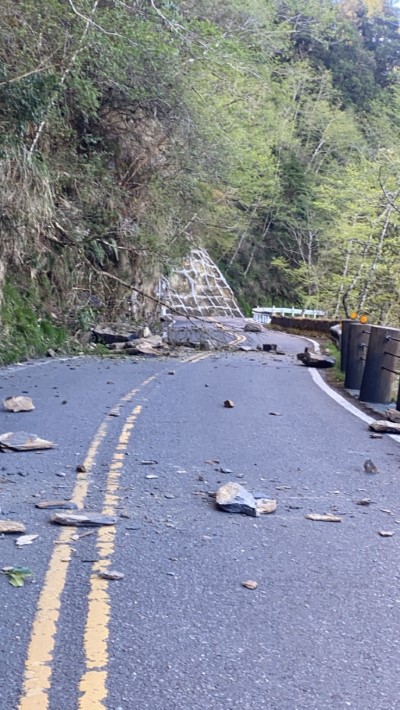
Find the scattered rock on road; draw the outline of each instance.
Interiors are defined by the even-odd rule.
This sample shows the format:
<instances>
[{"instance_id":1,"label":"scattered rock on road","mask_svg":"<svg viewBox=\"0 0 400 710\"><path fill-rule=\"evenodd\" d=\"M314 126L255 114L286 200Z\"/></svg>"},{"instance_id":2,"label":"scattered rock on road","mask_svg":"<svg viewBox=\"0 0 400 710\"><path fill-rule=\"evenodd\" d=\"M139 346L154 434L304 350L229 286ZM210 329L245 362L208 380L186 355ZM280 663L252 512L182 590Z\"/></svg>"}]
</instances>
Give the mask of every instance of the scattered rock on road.
<instances>
[{"instance_id":1,"label":"scattered rock on road","mask_svg":"<svg viewBox=\"0 0 400 710\"><path fill-rule=\"evenodd\" d=\"M400 423L396 423L385 420L375 420L369 424L369 430L380 433L387 433L400 434Z\"/></svg>"},{"instance_id":2,"label":"scattered rock on road","mask_svg":"<svg viewBox=\"0 0 400 710\"><path fill-rule=\"evenodd\" d=\"M59 500L57 501L41 501L35 504L35 507L41 509L56 509L75 510L79 507L72 501Z\"/></svg>"},{"instance_id":3,"label":"scattered rock on road","mask_svg":"<svg viewBox=\"0 0 400 710\"><path fill-rule=\"evenodd\" d=\"M266 352L276 352L277 348L277 344L270 344L264 343L262 347L263 351Z\"/></svg>"},{"instance_id":4,"label":"scattered rock on road","mask_svg":"<svg viewBox=\"0 0 400 710\"><path fill-rule=\"evenodd\" d=\"M115 570L112 570L108 571L98 572L98 577L102 579L109 580L122 580L125 576L125 574L121 572Z\"/></svg>"},{"instance_id":5,"label":"scattered rock on road","mask_svg":"<svg viewBox=\"0 0 400 710\"><path fill-rule=\"evenodd\" d=\"M40 450L53 448L57 445L53 442L39 438L37 435L24 432L8 432L6 433L0 434L0 449L7 450L19 451Z\"/></svg>"},{"instance_id":6,"label":"scattered rock on road","mask_svg":"<svg viewBox=\"0 0 400 710\"><path fill-rule=\"evenodd\" d=\"M341 522L342 518L339 516L334 515L330 514L324 514L310 513L305 515L305 518L313 521L330 522Z\"/></svg>"},{"instance_id":7,"label":"scattered rock on road","mask_svg":"<svg viewBox=\"0 0 400 710\"><path fill-rule=\"evenodd\" d=\"M376 474L380 472L372 460L368 458L364 463L364 469L366 473L369 473Z\"/></svg>"},{"instance_id":8,"label":"scattered rock on road","mask_svg":"<svg viewBox=\"0 0 400 710\"><path fill-rule=\"evenodd\" d=\"M22 533L25 532L25 525L16 521L4 520L0 520L0 534Z\"/></svg>"},{"instance_id":9,"label":"scattered rock on road","mask_svg":"<svg viewBox=\"0 0 400 710\"><path fill-rule=\"evenodd\" d=\"M379 531L378 532L379 536L384 537L391 537L395 534L394 533L393 531L387 531L381 530Z\"/></svg>"},{"instance_id":10,"label":"scattered rock on road","mask_svg":"<svg viewBox=\"0 0 400 710\"><path fill-rule=\"evenodd\" d=\"M233 401L228 399L224 401L224 407L227 408L233 408L235 406Z\"/></svg>"},{"instance_id":11,"label":"scattered rock on road","mask_svg":"<svg viewBox=\"0 0 400 710\"><path fill-rule=\"evenodd\" d=\"M383 438L383 434L375 433L371 433L370 436L370 438L375 439L381 439Z\"/></svg>"},{"instance_id":12,"label":"scattered rock on road","mask_svg":"<svg viewBox=\"0 0 400 710\"><path fill-rule=\"evenodd\" d=\"M245 324L244 331L247 332L259 333L264 331L262 324L256 321L249 321Z\"/></svg>"},{"instance_id":13,"label":"scattered rock on road","mask_svg":"<svg viewBox=\"0 0 400 710\"><path fill-rule=\"evenodd\" d=\"M10 396L3 400L3 405L6 410L12 412L24 412L31 411L35 409L32 399L28 397L24 396Z\"/></svg>"},{"instance_id":14,"label":"scattered rock on road","mask_svg":"<svg viewBox=\"0 0 400 710\"><path fill-rule=\"evenodd\" d=\"M76 472L81 473L86 473L86 467L82 464L78 464L76 468Z\"/></svg>"},{"instance_id":15,"label":"scattered rock on road","mask_svg":"<svg viewBox=\"0 0 400 710\"><path fill-rule=\"evenodd\" d=\"M257 517L257 507L255 497L243 486L234 482L230 482L220 487L216 493L216 502L219 508L229 513L239 513L250 516Z\"/></svg>"},{"instance_id":16,"label":"scattered rock on road","mask_svg":"<svg viewBox=\"0 0 400 710\"><path fill-rule=\"evenodd\" d=\"M362 499L361 499L357 501L356 500L356 505L363 506L368 506L370 505L372 501L370 499L366 498Z\"/></svg>"},{"instance_id":17,"label":"scattered rock on road","mask_svg":"<svg viewBox=\"0 0 400 710\"><path fill-rule=\"evenodd\" d=\"M17 547L21 547L32 544L34 540L38 538L40 536L37 534L27 534L29 535L25 535L18 537L15 541L15 543Z\"/></svg>"},{"instance_id":18,"label":"scattered rock on road","mask_svg":"<svg viewBox=\"0 0 400 710\"><path fill-rule=\"evenodd\" d=\"M261 515L262 514L267 514L275 512L277 508L277 501L274 499L262 498L256 500L256 506L257 514Z\"/></svg>"},{"instance_id":19,"label":"scattered rock on road","mask_svg":"<svg viewBox=\"0 0 400 710\"><path fill-rule=\"evenodd\" d=\"M305 352L297 354L297 359L301 361L305 366L310 367L322 368L324 369L334 367L335 363L336 362L334 358L326 357L322 355L315 353L311 352L308 348L305 348Z\"/></svg>"},{"instance_id":20,"label":"scattered rock on road","mask_svg":"<svg viewBox=\"0 0 400 710\"><path fill-rule=\"evenodd\" d=\"M108 516L97 513L89 512L85 514L77 513L79 514L69 513L55 513L51 518L51 522L56 524L68 526L78 526L96 527L108 525L115 525L117 521L117 518L112 516Z\"/></svg>"},{"instance_id":21,"label":"scattered rock on road","mask_svg":"<svg viewBox=\"0 0 400 710\"><path fill-rule=\"evenodd\" d=\"M400 423L400 411L399 411L395 409L390 409L386 411L386 417L390 422L395 423Z\"/></svg>"},{"instance_id":22,"label":"scattered rock on road","mask_svg":"<svg viewBox=\"0 0 400 710\"><path fill-rule=\"evenodd\" d=\"M247 580L243 582L242 581L242 586L248 589L253 590L257 589L258 585L258 584L256 581L252 580Z\"/></svg>"}]
</instances>

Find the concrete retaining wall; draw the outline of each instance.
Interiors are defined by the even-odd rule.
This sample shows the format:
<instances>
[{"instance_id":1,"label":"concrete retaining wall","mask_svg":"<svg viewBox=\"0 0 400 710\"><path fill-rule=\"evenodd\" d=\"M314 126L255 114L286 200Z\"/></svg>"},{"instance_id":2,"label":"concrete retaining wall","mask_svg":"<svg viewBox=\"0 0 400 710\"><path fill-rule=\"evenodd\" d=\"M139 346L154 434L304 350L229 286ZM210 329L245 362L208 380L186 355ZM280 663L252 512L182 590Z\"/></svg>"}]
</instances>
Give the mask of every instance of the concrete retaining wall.
<instances>
[{"instance_id":1,"label":"concrete retaining wall","mask_svg":"<svg viewBox=\"0 0 400 710\"><path fill-rule=\"evenodd\" d=\"M336 320L305 318L301 318L282 316L271 316L271 323L278 326L299 330L315 331L322 332L329 334L331 326L335 325L341 321Z\"/></svg>"}]
</instances>

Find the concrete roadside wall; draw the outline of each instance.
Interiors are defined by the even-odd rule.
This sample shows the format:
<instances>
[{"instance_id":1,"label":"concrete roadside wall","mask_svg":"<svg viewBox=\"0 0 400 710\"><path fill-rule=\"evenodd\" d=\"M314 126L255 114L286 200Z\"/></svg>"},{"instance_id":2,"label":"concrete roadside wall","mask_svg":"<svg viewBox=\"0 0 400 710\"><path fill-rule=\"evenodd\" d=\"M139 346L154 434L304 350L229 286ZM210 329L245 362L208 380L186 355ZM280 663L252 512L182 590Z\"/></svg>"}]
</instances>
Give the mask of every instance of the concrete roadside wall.
<instances>
[{"instance_id":1,"label":"concrete roadside wall","mask_svg":"<svg viewBox=\"0 0 400 710\"><path fill-rule=\"evenodd\" d=\"M315 331L321 332L329 334L331 326L338 324L341 321L336 320L305 318L282 316L273 316L271 318L271 324L279 326L283 328L288 328L300 330Z\"/></svg>"}]
</instances>

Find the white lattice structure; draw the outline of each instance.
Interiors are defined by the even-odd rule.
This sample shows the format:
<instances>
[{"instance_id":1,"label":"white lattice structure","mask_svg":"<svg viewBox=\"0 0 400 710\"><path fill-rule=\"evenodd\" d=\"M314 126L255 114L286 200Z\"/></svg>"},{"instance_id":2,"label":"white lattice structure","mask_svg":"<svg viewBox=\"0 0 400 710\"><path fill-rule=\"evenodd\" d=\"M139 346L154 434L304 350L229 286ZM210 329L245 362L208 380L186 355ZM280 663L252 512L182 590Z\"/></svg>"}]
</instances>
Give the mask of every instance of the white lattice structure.
<instances>
[{"instance_id":1,"label":"white lattice structure","mask_svg":"<svg viewBox=\"0 0 400 710\"><path fill-rule=\"evenodd\" d=\"M193 249L185 259L181 267L173 272L170 278L164 278L160 280L158 296L172 308L186 315L209 316L243 317L237 304L232 290L222 273L204 249Z\"/></svg>"}]
</instances>

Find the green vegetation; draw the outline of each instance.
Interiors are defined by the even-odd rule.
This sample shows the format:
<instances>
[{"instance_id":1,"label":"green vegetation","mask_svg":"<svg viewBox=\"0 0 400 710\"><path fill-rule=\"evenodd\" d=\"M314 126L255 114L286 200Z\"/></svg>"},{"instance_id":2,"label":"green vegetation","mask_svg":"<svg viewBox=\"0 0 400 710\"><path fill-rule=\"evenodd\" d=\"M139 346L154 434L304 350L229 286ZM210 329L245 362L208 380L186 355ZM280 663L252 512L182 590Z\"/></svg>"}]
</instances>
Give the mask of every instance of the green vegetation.
<instances>
[{"instance_id":1,"label":"green vegetation","mask_svg":"<svg viewBox=\"0 0 400 710\"><path fill-rule=\"evenodd\" d=\"M400 245L400 72L399 14L395 6L382 0L310 0L306 3L295 0L229 0L222 4L212 0L125 0L20 0L3 0L0 34L0 273L24 286L23 304L36 314L40 302L48 323L54 309L71 332L88 326L101 313L124 315L127 310L127 292L110 274L150 290L192 246L205 246L224 271L245 310L268 303L324 308L335 318L352 310L368 313L370 321L400 324L400 273L395 265ZM20 331L11 321L17 314L4 300L3 323L17 335ZM39 321L37 337L29 336L41 349L42 328Z\"/></svg>"},{"instance_id":2,"label":"green vegetation","mask_svg":"<svg viewBox=\"0 0 400 710\"><path fill-rule=\"evenodd\" d=\"M3 303L1 309L2 337L0 347L0 363L5 364L26 359L38 355L44 355L49 348L59 348L64 345L67 339L67 333L64 328L59 327L50 322L46 317L38 317L37 313L41 311L37 300L37 296L33 293L26 293L22 295L20 291L10 284L6 283L3 290Z\"/></svg>"}]
</instances>

